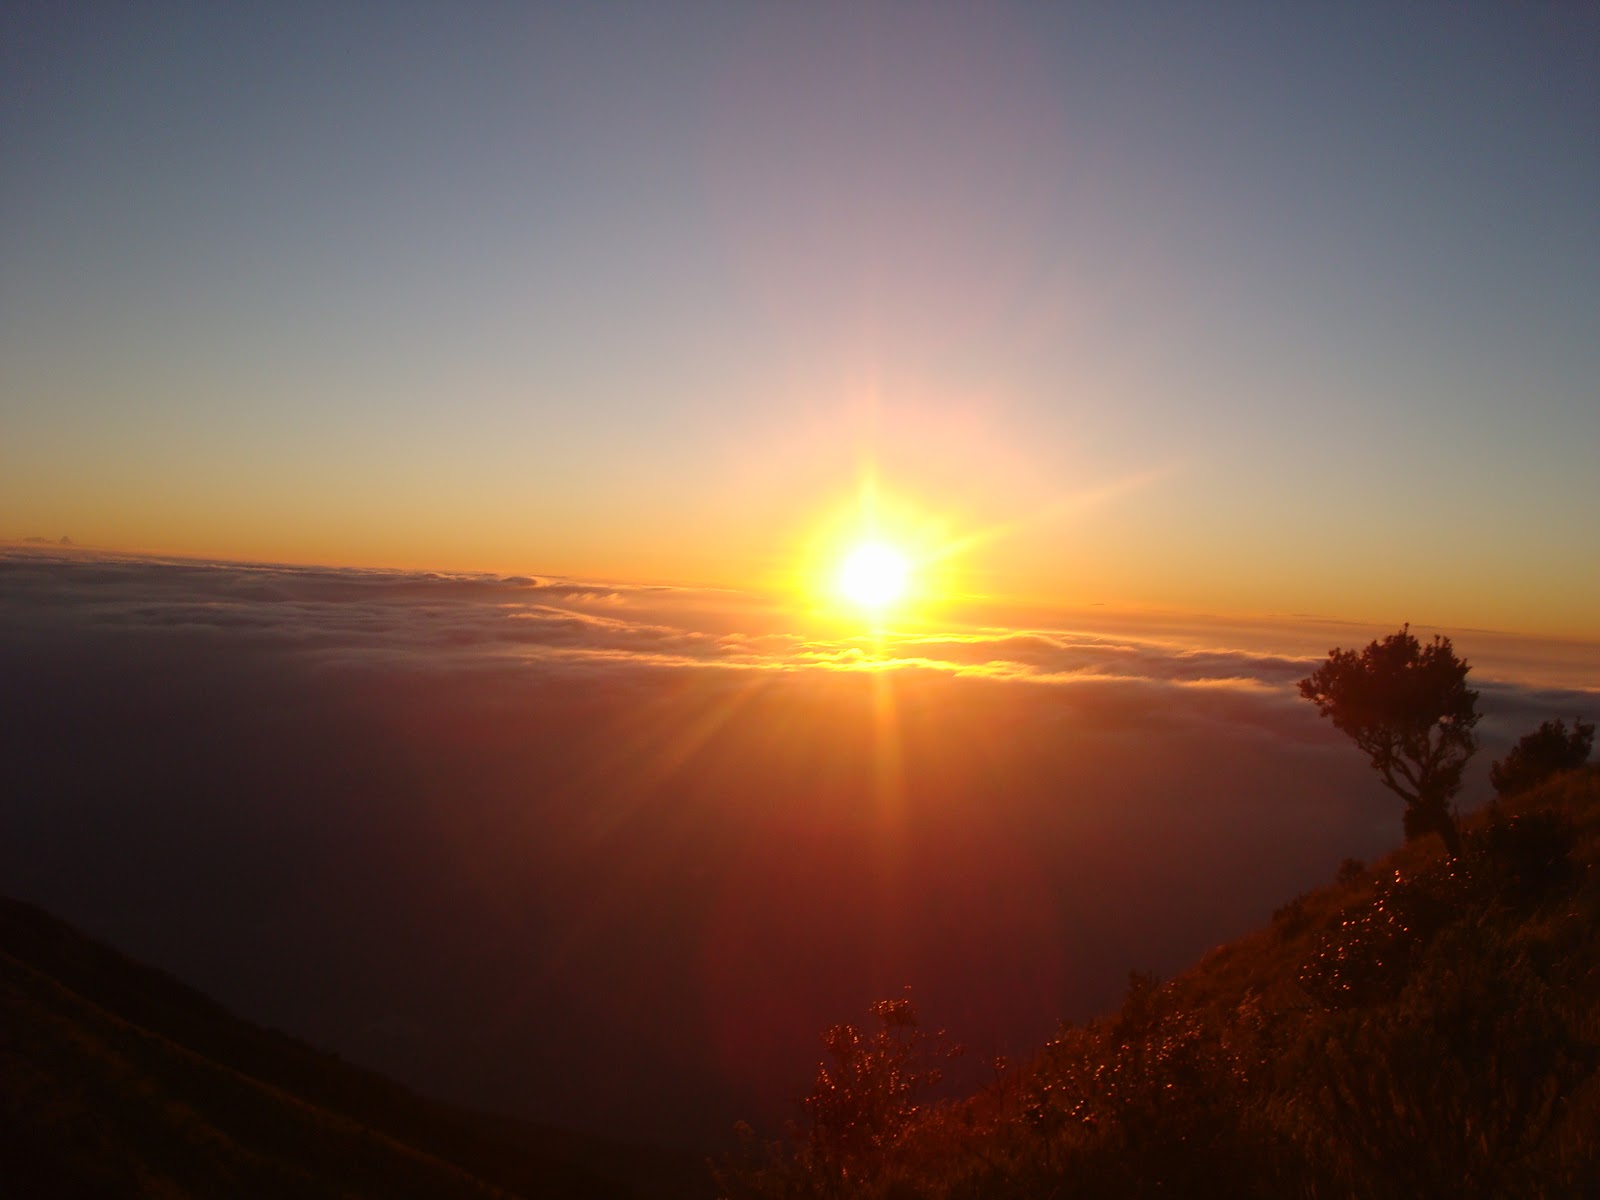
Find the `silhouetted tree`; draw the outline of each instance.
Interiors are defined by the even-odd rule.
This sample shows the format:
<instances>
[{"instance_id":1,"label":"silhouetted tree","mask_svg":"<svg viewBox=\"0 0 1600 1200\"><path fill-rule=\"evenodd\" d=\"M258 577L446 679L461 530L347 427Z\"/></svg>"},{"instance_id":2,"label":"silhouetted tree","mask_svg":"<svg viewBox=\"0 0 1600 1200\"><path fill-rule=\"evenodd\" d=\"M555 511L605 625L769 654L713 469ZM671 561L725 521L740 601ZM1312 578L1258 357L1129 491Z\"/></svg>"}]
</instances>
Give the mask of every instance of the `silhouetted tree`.
<instances>
[{"instance_id":1,"label":"silhouetted tree","mask_svg":"<svg viewBox=\"0 0 1600 1200\"><path fill-rule=\"evenodd\" d=\"M1491 781L1498 795L1505 796L1530 788L1559 772L1582 766L1588 759L1592 746L1595 726L1576 720L1570 734L1563 720L1542 722L1537 730L1524 736L1503 759L1492 764L1490 772Z\"/></svg>"},{"instance_id":2,"label":"silhouetted tree","mask_svg":"<svg viewBox=\"0 0 1600 1200\"><path fill-rule=\"evenodd\" d=\"M876 1002L871 1008L881 1027L869 1034L850 1024L835 1025L822 1036L832 1062L820 1065L804 1106L811 1123L808 1148L810 1164L827 1177L847 1178L866 1160L883 1161L923 1108L921 1096L943 1078L935 1060L960 1054L961 1048L950 1044L943 1031L933 1034L921 1031L914 1003L909 997Z\"/></svg>"},{"instance_id":3,"label":"silhouetted tree","mask_svg":"<svg viewBox=\"0 0 1600 1200\"><path fill-rule=\"evenodd\" d=\"M1436 635L1430 644L1422 646L1405 625L1400 631L1359 651L1333 649L1324 665L1298 684L1300 692L1366 753L1384 785L1405 801L1404 826L1408 840L1438 832L1453 858L1461 853L1460 835L1449 803L1459 789L1463 767L1476 748L1477 692L1465 687L1469 664L1455 656L1449 639Z\"/></svg>"}]
</instances>

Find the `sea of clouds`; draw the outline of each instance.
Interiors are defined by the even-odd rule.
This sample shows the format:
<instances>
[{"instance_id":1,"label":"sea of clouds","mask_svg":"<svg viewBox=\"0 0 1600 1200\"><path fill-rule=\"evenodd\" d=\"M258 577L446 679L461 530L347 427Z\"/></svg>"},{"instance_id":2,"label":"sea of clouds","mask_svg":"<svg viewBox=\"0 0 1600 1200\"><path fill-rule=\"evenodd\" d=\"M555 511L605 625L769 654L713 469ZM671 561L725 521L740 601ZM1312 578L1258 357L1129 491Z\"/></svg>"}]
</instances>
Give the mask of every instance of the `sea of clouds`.
<instances>
[{"instance_id":1,"label":"sea of clouds","mask_svg":"<svg viewBox=\"0 0 1600 1200\"><path fill-rule=\"evenodd\" d=\"M910 985L925 1014L983 1055L1027 1053L1065 1018L1082 1019L1113 1005L1131 968L1171 974L1334 873L1342 858L1380 855L1400 839L1399 804L1293 686L1335 645L1359 646L1385 630L1313 620L1248 623L1085 612L862 635L757 594L521 577L470 576L156 559L20 546L0 556L0 889L44 905L198 985L240 1011L457 1100L571 1125L704 1144L742 1115L765 1123L788 1116L818 1057L817 1032ZM1465 802L1484 799L1488 761L1541 719L1596 714L1596 647L1448 630L1474 670L1486 719Z\"/></svg>"}]
</instances>

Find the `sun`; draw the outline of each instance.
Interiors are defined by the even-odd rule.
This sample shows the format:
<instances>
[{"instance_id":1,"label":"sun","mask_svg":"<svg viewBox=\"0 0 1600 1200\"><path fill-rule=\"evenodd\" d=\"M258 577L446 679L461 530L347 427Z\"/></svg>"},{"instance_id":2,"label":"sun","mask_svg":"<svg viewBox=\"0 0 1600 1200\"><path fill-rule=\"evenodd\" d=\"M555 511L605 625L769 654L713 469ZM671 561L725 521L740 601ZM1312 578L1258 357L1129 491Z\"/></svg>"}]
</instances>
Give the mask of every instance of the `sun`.
<instances>
[{"instance_id":1,"label":"sun","mask_svg":"<svg viewBox=\"0 0 1600 1200\"><path fill-rule=\"evenodd\" d=\"M841 597L856 606L879 615L904 599L910 587L911 564L907 555L893 546L883 542L871 541L855 545L840 563L835 581L836 590Z\"/></svg>"}]
</instances>

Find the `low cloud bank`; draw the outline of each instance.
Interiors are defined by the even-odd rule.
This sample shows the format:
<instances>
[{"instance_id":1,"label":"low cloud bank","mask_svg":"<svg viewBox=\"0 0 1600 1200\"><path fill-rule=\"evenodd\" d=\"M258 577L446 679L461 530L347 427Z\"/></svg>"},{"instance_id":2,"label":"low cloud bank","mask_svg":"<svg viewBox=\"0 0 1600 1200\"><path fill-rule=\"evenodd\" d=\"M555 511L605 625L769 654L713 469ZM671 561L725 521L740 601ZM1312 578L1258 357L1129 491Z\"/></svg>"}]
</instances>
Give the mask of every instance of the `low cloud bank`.
<instances>
[{"instance_id":1,"label":"low cloud bank","mask_svg":"<svg viewBox=\"0 0 1600 1200\"><path fill-rule=\"evenodd\" d=\"M986 1052L1027 1052L1063 1017L1084 1017L1113 1003L1130 968L1172 972L1332 873L1344 856L1371 857L1399 840L1400 812L1354 752L1293 690L1330 644L1327 626L1256 631L1230 646L1221 628L972 628L871 639L802 633L774 601L734 593L612 586L534 577L453 576L103 557L31 548L0 554L0 731L0 887L45 904L207 988L238 1008L463 1101L616 1132L703 1142L742 1116L778 1119L815 1062L819 1029L910 983L930 1016ZM1595 711L1595 692L1483 679L1485 747L1471 769L1480 798L1489 760L1541 718Z\"/></svg>"}]
</instances>

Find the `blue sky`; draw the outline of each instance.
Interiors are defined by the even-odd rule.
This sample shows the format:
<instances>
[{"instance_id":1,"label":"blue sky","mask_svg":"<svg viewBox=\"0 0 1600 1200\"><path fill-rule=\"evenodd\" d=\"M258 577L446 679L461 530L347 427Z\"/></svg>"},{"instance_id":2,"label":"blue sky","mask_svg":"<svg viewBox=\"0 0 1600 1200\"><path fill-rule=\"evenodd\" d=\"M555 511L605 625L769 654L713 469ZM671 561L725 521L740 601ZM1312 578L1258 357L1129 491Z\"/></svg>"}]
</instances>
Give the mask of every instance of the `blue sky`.
<instances>
[{"instance_id":1,"label":"blue sky","mask_svg":"<svg viewBox=\"0 0 1600 1200\"><path fill-rule=\"evenodd\" d=\"M960 563L967 591L1065 602L1291 612L1600 634L1595 454L1600 448L1600 19L1591 6L957 5L280 5L8 6L0 113L0 536L61 535L120 549L743 584L773 583L868 462L886 486L953 532L988 531Z\"/></svg>"}]
</instances>

